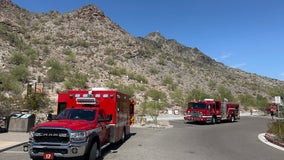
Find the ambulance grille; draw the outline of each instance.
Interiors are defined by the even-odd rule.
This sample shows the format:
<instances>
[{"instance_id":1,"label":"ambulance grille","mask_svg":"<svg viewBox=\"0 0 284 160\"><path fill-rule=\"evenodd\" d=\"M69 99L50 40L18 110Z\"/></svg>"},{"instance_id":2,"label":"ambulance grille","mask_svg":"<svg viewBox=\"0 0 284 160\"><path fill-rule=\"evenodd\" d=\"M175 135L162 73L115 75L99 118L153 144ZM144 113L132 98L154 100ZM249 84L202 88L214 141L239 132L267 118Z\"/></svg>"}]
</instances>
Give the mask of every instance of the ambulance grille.
<instances>
[{"instance_id":1,"label":"ambulance grille","mask_svg":"<svg viewBox=\"0 0 284 160\"><path fill-rule=\"evenodd\" d=\"M67 130L63 129L45 129L39 128L41 129L37 129L34 134L34 138L35 142L40 143L68 143L69 141L69 134Z\"/></svg>"}]
</instances>

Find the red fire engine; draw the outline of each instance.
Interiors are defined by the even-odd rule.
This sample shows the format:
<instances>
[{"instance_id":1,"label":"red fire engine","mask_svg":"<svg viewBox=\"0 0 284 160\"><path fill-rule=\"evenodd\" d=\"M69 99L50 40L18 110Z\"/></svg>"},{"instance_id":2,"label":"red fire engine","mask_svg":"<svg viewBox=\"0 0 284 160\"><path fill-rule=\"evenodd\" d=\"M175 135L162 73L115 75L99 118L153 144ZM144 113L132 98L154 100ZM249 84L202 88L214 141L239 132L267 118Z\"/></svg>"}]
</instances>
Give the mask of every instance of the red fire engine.
<instances>
[{"instance_id":1,"label":"red fire engine","mask_svg":"<svg viewBox=\"0 0 284 160\"><path fill-rule=\"evenodd\" d=\"M229 120L233 122L238 119L240 119L239 106L239 104L235 103L231 103L218 101L213 99L205 99L202 101L192 101L188 103L188 107L186 111L186 114L184 118L185 122L202 122L211 123L213 124L217 122L221 122L223 120Z\"/></svg>"},{"instance_id":2,"label":"red fire engine","mask_svg":"<svg viewBox=\"0 0 284 160\"><path fill-rule=\"evenodd\" d=\"M36 126L32 129L28 145L30 157L34 159L75 158L81 157L85 159L94 160L98 159L101 155L101 148L106 145L111 143L115 143L120 141L124 141L126 137L130 134L130 125L133 124L134 116L134 100L132 100L130 96L111 89L97 88L90 90L70 90L65 93L58 94L58 110L57 108L58 116L54 119L49 119L49 121Z\"/></svg>"},{"instance_id":3,"label":"red fire engine","mask_svg":"<svg viewBox=\"0 0 284 160\"><path fill-rule=\"evenodd\" d=\"M276 114L278 112L277 103L276 105L275 101L270 101L266 104L268 105L264 108L264 112L267 114Z\"/></svg>"}]
</instances>

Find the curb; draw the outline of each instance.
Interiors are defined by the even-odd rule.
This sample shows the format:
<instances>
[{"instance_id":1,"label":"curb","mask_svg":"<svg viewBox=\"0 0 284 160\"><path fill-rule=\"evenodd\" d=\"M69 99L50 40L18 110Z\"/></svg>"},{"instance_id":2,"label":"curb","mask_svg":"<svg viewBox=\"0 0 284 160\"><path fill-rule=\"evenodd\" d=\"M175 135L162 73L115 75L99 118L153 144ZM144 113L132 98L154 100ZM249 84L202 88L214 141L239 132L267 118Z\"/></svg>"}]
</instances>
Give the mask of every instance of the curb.
<instances>
[{"instance_id":1,"label":"curb","mask_svg":"<svg viewBox=\"0 0 284 160\"><path fill-rule=\"evenodd\" d=\"M0 153L6 151L15 147L17 147L25 144L28 142L22 142L20 143L6 147L2 149L0 149Z\"/></svg>"},{"instance_id":2,"label":"curb","mask_svg":"<svg viewBox=\"0 0 284 160\"><path fill-rule=\"evenodd\" d=\"M275 143L273 143L277 141L273 140L273 138L271 138L270 134L266 133L262 133L258 135L258 139L262 142L270 146L280 150L284 151L284 147L283 147L279 145L277 145L281 142ZM268 136L268 140L267 138Z\"/></svg>"},{"instance_id":3,"label":"curb","mask_svg":"<svg viewBox=\"0 0 284 160\"><path fill-rule=\"evenodd\" d=\"M284 147L284 143L280 142L273 138L270 134L266 133L264 136L268 141L281 147Z\"/></svg>"}]
</instances>

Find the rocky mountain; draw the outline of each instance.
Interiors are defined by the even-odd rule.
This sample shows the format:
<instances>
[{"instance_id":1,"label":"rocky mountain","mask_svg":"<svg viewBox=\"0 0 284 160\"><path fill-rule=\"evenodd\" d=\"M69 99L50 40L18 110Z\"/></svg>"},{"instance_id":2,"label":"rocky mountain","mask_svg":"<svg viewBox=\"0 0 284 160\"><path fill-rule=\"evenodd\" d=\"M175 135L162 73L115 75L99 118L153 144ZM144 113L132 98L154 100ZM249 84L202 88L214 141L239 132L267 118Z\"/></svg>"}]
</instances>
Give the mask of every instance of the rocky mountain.
<instances>
[{"instance_id":1,"label":"rocky mountain","mask_svg":"<svg viewBox=\"0 0 284 160\"><path fill-rule=\"evenodd\" d=\"M192 90L197 89L211 95L217 94L220 86L229 90L236 97L243 94L255 96L260 95L268 99L272 98L271 89L284 87L284 82L250 73L245 72L239 69L231 68L221 63L217 62L198 49L183 45L172 39L167 39L158 32L151 33L144 37L134 37L104 14L104 12L99 9L94 5L89 5L78 9L71 12L62 14L56 11L51 11L48 13L32 13L14 4L9 0L0 0L0 56L1 74L12 72L18 66L22 64L27 67L28 73L18 79L22 85L21 93L25 94L25 88L28 83L37 83L41 82L45 83L46 90L53 100L56 96L56 91L61 91L66 89L66 80L77 75L84 75L88 79L85 88L110 86L111 87L126 86L133 89L134 98L139 102L143 102L145 92L150 89L154 89L165 92L170 105L175 105L175 101L170 95L178 89L185 95L189 94ZM51 61L56 61L64 68L52 79L50 70L57 68L50 65ZM12 94L11 90L7 90L3 89L6 95ZM3 85L4 78L0 76Z\"/></svg>"}]
</instances>

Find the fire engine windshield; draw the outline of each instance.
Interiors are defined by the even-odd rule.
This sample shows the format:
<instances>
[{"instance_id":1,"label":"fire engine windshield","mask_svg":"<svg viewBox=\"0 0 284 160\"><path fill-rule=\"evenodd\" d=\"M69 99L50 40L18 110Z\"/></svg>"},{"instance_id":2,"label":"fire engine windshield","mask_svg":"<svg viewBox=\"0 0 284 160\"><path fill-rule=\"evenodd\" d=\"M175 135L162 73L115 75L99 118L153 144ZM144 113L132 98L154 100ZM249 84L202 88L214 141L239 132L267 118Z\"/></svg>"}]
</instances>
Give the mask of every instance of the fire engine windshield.
<instances>
[{"instance_id":1,"label":"fire engine windshield","mask_svg":"<svg viewBox=\"0 0 284 160\"><path fill-rule=\"evenodd\" d=\"M206 109L206 104L204 103L189 103L188 106L188 108L193 109Z\"/></svg>"},{"instance_id":2,"label":"fire engine windshield","mask_svg":"<svg viewBox=\"0 0 284 160\"><path fill-rule=\"evenodd\" d=\"M89 121L94 120L96 113L96 111L95 110L91 110L75 109L67 109L63 111L57 116L57 118L55 119L60 120L68 119L77 120L87 120Z\"/></svg>"}]
</instances>

